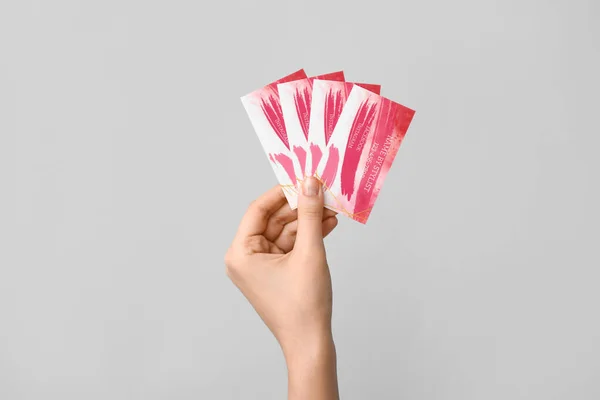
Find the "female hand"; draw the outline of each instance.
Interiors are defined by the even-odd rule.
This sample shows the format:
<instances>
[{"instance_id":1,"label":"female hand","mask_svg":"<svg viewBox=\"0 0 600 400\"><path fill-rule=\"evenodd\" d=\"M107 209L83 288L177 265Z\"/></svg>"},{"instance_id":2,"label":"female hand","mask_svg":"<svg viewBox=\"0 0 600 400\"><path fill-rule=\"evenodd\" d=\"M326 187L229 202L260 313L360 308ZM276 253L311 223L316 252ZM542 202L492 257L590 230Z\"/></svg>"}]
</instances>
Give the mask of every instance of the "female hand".
<instances>
[{"instance_id":1,"label":"female hand","mask_svg":"<svg viewBox=\"0 0 600 400\"><path fill-rule=\"evenodd\" d=\"M334 213L323 208L323 193L320 182L310 176L305 181L299 195L297 212L290 210L280 186L273 188L251 204L225 257L227 274L249 301L281 345L287 362L289 382L289 398L332 399L337 397L337 381L335 369L335 352L331 330L332 300L332 285L323 240L338 224Z\"/></svg>"}]
</instances>

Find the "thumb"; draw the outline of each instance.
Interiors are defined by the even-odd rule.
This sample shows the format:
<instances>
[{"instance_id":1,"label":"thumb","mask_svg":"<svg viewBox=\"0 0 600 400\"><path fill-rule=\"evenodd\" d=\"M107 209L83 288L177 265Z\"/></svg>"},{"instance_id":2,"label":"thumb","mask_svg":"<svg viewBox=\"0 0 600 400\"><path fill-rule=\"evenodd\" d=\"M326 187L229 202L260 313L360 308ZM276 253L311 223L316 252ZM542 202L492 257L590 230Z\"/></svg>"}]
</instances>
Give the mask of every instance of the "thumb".
<instances>
[{"instance_id":1,"label":"thumb","mask_svg":"<svg viewBox=\"0 0 600 400\"><path fill-rule=\"evenodd\" d=\"M322 184L315 178L311 176L305 178L298 196L298 224L296 240L294 249L300 249L302 252L320 250L324 248L323 241L322 223L324 202Z\"/></svg>"}]
</instances>

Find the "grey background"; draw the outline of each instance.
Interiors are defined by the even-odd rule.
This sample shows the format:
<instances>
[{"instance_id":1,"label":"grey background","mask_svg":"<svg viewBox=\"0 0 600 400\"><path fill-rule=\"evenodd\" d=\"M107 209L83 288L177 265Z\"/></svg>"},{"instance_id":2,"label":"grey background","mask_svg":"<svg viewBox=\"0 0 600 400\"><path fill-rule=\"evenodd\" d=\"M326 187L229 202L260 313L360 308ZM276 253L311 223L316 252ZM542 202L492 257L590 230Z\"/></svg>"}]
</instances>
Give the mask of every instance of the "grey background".
<instances>
[{"instance_id":1,"label":"grey background","mask_svg":"<svg viewBox=\"0 0 600 400\"><path fill-rule=\"evenodd\" d=\"M273 337L224 274L222 257L248 202L276 183L238 97L302 66L312 75L345 68L347 79L382 83L384 95L418 110L367 227L344 219L327 243L334 284L334 324L343 399L600 399L599 182L600 7L598 1L355 1L351 2L53 1L0 1L0 399L278 399L286 397L285 363Z\"/></svg>"}]
</instances>

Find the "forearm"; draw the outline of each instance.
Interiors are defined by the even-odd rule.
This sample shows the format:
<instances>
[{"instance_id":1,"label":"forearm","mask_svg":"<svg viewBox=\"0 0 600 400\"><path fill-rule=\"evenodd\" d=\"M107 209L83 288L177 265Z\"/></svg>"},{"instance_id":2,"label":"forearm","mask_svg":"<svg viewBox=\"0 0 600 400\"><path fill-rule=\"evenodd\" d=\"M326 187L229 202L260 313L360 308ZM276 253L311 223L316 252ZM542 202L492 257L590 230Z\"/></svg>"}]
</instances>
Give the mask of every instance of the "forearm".
<instances>
[{"instance_id":1,"label":"forearm","mask_svg":"<svg viewBox=\"0 0 600 400\"><path fill-rule=\"evenodd\" d=\"M336 351L331 332L325 332L312 339L293 344L284 350L288 371L288 400L339 400L336 364Z\"/></svg>"}]
</instances>

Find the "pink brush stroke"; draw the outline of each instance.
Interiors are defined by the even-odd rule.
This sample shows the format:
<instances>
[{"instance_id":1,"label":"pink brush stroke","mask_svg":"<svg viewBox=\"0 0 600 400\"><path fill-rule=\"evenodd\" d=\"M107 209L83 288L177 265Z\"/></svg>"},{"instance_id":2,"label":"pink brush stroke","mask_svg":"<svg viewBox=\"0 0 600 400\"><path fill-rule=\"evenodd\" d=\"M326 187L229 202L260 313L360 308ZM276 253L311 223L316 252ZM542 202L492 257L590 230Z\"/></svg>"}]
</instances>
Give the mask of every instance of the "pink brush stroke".
<instances>
[{"instance_id":1,"label":"pink brush stroke","mask_svg":"<svg viewBox=\"0 0 600 400\"><path fill-rule=\"evenodd\" d=\"M334 90L332 87L326 95L324 108L324 122L325 144L327 145L332 134L335 126L341 114L342 109L345 102L346 94L339 90Z\"/></svg>"},{"instance_id":2,"label":"pink brush stroke","mask_svg":"<svg viewBox=\"0 0 600 400\"><path fill-rule=\"evenodd\" d=\"M294 185L296 184L296 176L294 172L294 168L292 159L288 156L279 152L278 154L269 154L269 159L275 164L279 164L285 171Z\"/></svg>"},{"instance_id":3,"label":"pink brush stroke","mask_svg":"<svg viewBox=\"0 0 600 400\"><path fill-rule=\"evenodd\" d=\"M293 146L293 151L299 161L300 164L303 168L306 164L306 160L307 156L306 150L304 148L297 146Z\"/></svg>"},{"instance_id":4,"label":"pink brush stroke","mask_svg":"<svg viewBox=\"0 0 600 400\"><path fill-rule=\"evenodd\" d=\"M312 88L306 87L303 89L296 89L296 93L294 95L294 101L299 121L304 135L307 140L308 136L308 132L310 116L310 110L312 95Z\"/></svg>"},{"instance_id":5,"label":"pink brush stroke","mask_svg":"<svg viewBox=\"0 0 600 400\"><path fill-rule=\"evenodd\" d=\"M326 187L330 187L333 183L336 176L339 160L339 150L334 146L329 146L329 152L326 164L324 168L323 173L321 178L323 183Z\"/></svg>"},{"instance_id":6,"label":"pink brush stroke","mask_svg":"<svg viewBox=\"0 0 600 400\"><path fill-rule=\"evenodd\" d=\"M316 171L320 161L323 155L322 151L319 146L311 143L310 146L311 158L312 162L310 174L314 175Z\"/></svg>"},{"instance_id":7,"label":"pink brush stroke","mask_svg":"<svg viewBox=\"0 0 600 400\"><path fill-rule=\"evenodd\" d=\"M346 196L347 200L350 200L355 190L355 186L356 173L362 152L365 138L369 133L375 117L377 109L376 103L370 103L367 100L360 105L350 130L348 142L345 152L344 161L340 175L341 183L341 194Z\"/></svg>"},{"instance_id":8,"label":"pink brush stroke","mask_svg":"<svg viewBox=\"0 0 600 400\"><path fill-rule=\"evenodd\" d=\"M261 103L261 108L266 118L271 126L273 130L286 147L289 149L289 145L284 121L283 114L279 98L274 95L269 95L267 99L263 98L260 99Z\"/></svg>"}]
</instances>

